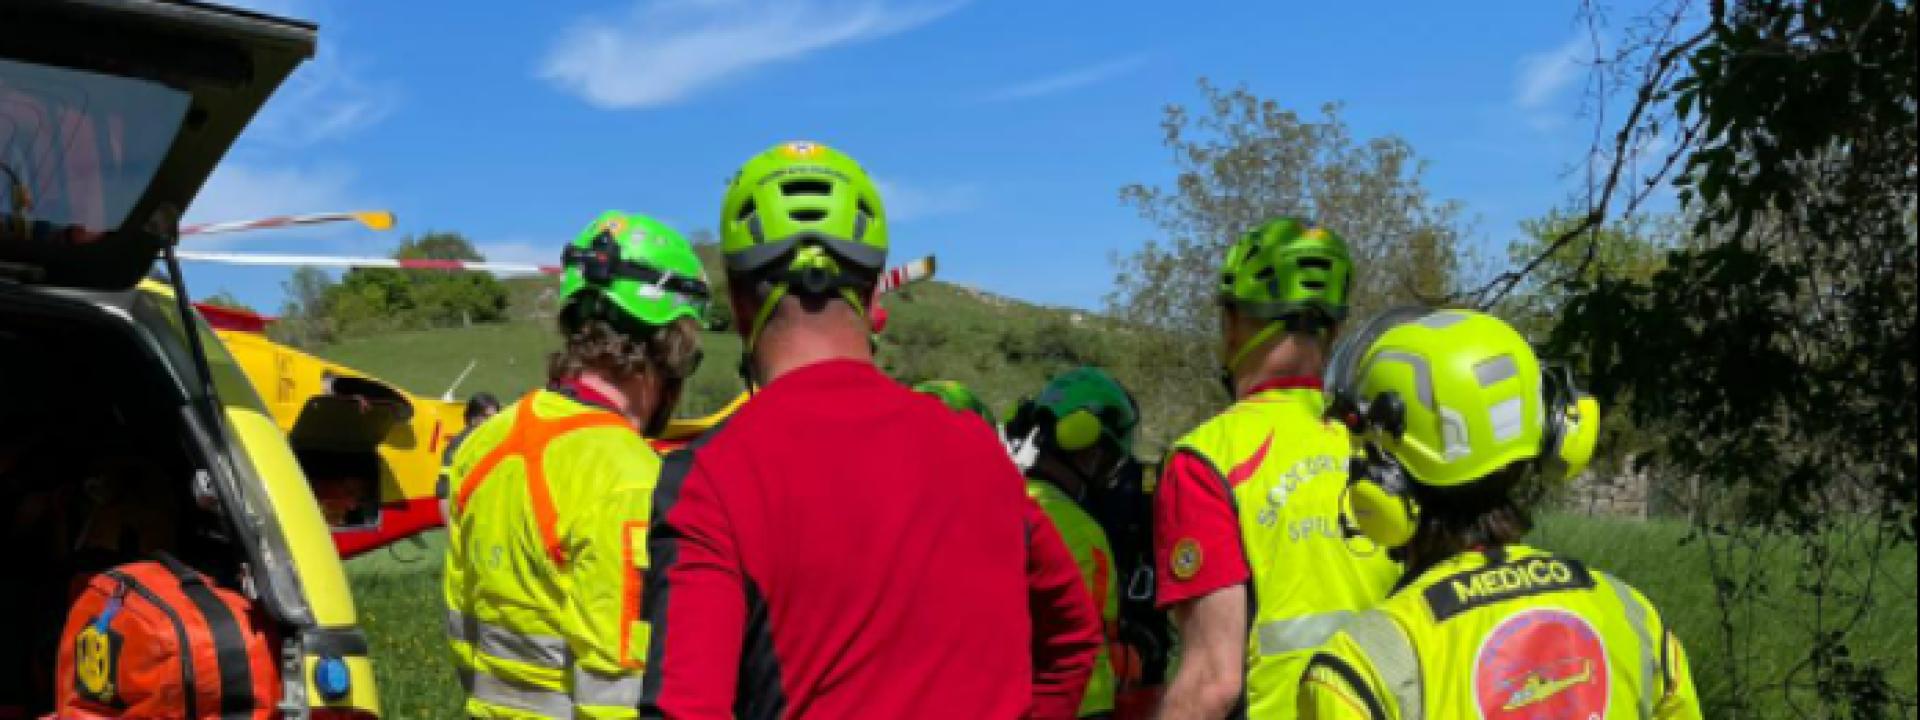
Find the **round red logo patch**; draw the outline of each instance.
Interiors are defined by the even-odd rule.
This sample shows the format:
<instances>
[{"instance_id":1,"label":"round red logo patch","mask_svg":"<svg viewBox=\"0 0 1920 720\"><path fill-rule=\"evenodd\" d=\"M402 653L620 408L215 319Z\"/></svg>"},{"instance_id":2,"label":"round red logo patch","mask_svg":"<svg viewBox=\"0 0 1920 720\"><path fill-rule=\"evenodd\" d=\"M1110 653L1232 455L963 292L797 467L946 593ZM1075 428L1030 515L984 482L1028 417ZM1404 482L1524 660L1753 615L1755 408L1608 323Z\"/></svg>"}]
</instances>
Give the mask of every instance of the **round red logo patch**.
<instances>
[{"instance_id":1,"label":"round red logo patch","mask_svg":"<svg viewBox=\"0 0 1920 720\"><path fill-rule=\"evenodd\" d=\"M1484 720L1524 720L1560 718L1600 720L1606 716L1610 690L1605 647L1599 635L1583 617L1561 610L1539 609L1520 612L1501 622L1487 637L1477 654L1474 676L1475 698Z\"/></svg>"}]
</instances>

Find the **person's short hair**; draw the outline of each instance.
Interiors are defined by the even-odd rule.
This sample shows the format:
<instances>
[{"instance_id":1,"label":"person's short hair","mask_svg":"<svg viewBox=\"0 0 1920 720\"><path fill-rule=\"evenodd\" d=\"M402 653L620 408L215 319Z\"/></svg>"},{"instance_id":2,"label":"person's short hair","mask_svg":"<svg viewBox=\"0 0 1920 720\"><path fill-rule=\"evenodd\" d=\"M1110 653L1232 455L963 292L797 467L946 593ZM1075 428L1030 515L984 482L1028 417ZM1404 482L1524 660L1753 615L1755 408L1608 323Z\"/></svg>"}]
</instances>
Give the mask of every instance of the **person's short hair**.
<instances>
[{"instance_id":1,"label":"person's short hair","mask_svg":"<svg viewBox=\"0 0 1920 720\"><path fill-rule=\"evenodd\" d=\"M576 377L590 370L600 372L617 382L657 367L677 367L699 353L700 325L694 318L682 317L665 326L652 327L646 337L636 338L622 332L603 320L586 320L567 332L562 349L551 356L548 368L549 382L557 382Z\"/></svg>"},{"instance_id":2,"label":"person's short hair","mask_svg":"<svg viewBox=\"0 0 1920 720\"><path fill-rule=\"evenodd\" d=\"M464 411L464 417L469 423L499 411L502 406L500 401L493 394L486 392L478 392L469 398Z\"/></svg>"}]
</instances>

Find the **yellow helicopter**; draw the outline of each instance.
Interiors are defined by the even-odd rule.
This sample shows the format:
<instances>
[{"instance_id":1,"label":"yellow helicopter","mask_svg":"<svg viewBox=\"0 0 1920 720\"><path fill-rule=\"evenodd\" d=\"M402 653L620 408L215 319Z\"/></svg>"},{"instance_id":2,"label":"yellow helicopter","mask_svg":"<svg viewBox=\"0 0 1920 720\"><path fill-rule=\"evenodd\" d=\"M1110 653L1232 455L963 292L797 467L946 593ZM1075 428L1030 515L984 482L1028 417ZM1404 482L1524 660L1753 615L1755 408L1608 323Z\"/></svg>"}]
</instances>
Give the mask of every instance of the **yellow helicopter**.
<instances>
[{"instance_id":1,"label":"yellow helicopter","mask_svg":"<svg viewBox=\"0 0 1920 720\"><path fill-rule=\"evenodd\" d=\"M465 404L454 401L451 388L439 398L413 393L365 372L323 359L270 339L264 332L272 317L203 303L196 306L247 376L300 459L342 557L350 557L387 546L444 524L438 479L447 443L465 428ZM558 275L559 266L514 263L247 253L179 250L181 260L239 265L489 272L501 276ZM395 226L394 214L383 210L287 216L182 227L182 236L198 236L351 221L378 232ZM685 443L724 419L746 399L744 393L719 410L705 417L676 420L653 443L663 451ZM875 299L901 287L933 277L935 259L927 257L888 270L877 287ZM875 332L885 328L885 310L876 301Z\"/></svg>"}]
</instances>

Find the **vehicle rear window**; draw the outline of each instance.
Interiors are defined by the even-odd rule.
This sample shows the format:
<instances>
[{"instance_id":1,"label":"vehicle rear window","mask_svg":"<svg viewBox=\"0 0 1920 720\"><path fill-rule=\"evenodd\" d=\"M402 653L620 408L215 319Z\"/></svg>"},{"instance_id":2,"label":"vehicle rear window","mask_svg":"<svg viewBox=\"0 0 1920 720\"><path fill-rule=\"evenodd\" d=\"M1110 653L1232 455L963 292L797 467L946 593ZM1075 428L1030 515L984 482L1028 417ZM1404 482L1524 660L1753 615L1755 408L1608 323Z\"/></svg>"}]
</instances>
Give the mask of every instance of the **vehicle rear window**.
<instances>
[{"instance_id":1,"label":"vehicle rear window","mask_svg":"<svg viewBox=\"0 0 1920 720\"><path fill-rule=\"evenodd\" d=\"M190 105L190 94L149 81L0 59L0 221L23 227L22 222L47 222L52 228L82 230L69 237L88 238L120 227L157 172Z\"/></svg>"}]
</instances>

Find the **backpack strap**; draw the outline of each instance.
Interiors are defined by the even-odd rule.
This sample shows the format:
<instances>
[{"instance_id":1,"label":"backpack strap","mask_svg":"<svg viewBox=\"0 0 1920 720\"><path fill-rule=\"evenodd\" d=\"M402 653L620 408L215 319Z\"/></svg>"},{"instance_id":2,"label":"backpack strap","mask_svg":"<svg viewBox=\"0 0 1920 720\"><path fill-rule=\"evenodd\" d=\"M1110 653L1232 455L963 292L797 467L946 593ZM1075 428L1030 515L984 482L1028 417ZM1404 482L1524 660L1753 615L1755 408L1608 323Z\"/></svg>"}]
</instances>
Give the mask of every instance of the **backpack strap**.
<instances>
[{"instance_id":1,"label":"backpack strap","mask_svg":"<svg viewBox=\"0 0 1920 720\"><path fill-rule=\"evenodd\" d=\"M1420 720L1423 716L1423 689L1417 657L1411 644L1404 631L1386 614L1376 609L1363 612L1352 620L1344 629L1372 663L1388 693L1392 695L1398 707L1398 717L1404 720Z\"/></svg>"},{"instance_id":2,"label":"backpack strap","mask_svg":"<svg viewBox=\"0 0 1920 720\"><path fill-rule=\"evenodd\" d=\"M220 690L220 716L227 720L244 720L252 715L256 701L251 675L251 665L246 636L231 608L224 603L206 581L204 575L189 568L170 553L159 551L154 556L177 580L182 592L195 607L212 636L216 652L216 669ZM187 692L196 692L192 687Z\"/></svg>"}]
</instances>

